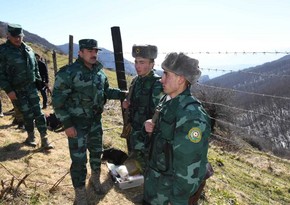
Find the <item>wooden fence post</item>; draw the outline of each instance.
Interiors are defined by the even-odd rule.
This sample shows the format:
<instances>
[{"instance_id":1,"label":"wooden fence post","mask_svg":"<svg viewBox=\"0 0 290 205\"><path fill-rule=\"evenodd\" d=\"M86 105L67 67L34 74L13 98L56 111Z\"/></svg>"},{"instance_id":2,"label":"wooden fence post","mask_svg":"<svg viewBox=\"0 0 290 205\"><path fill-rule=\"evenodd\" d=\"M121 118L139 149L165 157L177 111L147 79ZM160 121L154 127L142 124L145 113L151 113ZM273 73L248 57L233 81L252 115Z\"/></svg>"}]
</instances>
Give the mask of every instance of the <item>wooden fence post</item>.
<instances>
[{"instance_id":1,"label":"wooden fence post","mask_svg":"<svg viewBox=\"0 0 290 205\"><path fill-rule=\"evenodd\" d=\"M73 36L71 35L69 35L69 62L68 63L69 65L72 64L73 60Z\"/></svg>"},{"instance_id":2,"label":"wooden fence post","mask_svg":"<svg viewBox=\"0 0 290 205\"><path fill-rule=\"evenodd\" d=\"M54 73L55 77L56 76L57 70L57 62L56 53L54 49L53 51L52 57L53 59Z\"/></svg>"}]
</instances>

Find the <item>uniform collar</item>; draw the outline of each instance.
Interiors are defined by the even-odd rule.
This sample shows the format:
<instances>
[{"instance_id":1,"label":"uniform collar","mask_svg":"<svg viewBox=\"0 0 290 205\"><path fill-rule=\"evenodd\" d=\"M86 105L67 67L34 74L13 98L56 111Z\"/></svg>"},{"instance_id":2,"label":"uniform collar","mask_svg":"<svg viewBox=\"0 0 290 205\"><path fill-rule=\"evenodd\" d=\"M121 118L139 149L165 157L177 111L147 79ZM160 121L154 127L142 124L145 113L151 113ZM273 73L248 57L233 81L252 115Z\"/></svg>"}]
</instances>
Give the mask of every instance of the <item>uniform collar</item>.
<instances>
[{"instance_id":1,"label":"uniform collar","mask_svg":"<svg viewBox=\"0 0 290 205\"><path fill-rule=\"evenodd\" d=\"M186 88L185 90L176 96L177 97L172 98L168 95L166 95L166 100L164 101L171 101L169 100L179 101L181 97L182 98L183 98L187 96L191 96L190 88Z\"/></svg>"},{"instance_id":2,"label":"uniform collar","mask_svg":"<svg viewBox=\"0 0 290 205\"><path fill-rule=\"evenodd\" d=\"M144 80L148 78L152 78L150 77L154 76L154 73L152 69L147 75L142 77L143 76L138 76L138 77L140 80Z\"/></svg>"}]
</instances>

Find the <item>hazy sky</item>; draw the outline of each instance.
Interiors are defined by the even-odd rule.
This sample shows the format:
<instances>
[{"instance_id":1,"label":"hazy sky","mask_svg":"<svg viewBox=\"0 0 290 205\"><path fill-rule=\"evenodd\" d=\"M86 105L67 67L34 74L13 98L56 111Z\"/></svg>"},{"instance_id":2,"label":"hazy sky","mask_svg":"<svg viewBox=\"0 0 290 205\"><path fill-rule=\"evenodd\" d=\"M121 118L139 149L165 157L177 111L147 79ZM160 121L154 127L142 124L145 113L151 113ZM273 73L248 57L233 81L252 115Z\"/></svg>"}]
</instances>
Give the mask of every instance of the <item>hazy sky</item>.
<instances>
[{"instance_id":1,"label":"hazy sky","mask_svg":"<svg viewBox=\"0 0 290 205\"><path fill-rule=\"evenodd\" d=\"M0 21L21 24L23 28L44 38L56 45L67 43L70 35L74 35L74 42L78 43L79 38L93 38L98 40L99 46L113 51L111 32L111 26L120 26L125 57L132 62L131 49L133 44L152 44L158 46L159 53L157 61L157 65L163 61L166 53L174 51L179 52L186 52L200 61L200 67L207 68L220 68L231 69L228 65L248 65L257 65L280 58L285 55L267 54L244 54L211 54L215 52L237 52L244 51L248 52L265 51L290 51L290 11L290 0L168 0L48 0L12 0L6 1L0 0ZM209 54L196 54L196 52L209 52Z\"/></svg>"}]
</instances>

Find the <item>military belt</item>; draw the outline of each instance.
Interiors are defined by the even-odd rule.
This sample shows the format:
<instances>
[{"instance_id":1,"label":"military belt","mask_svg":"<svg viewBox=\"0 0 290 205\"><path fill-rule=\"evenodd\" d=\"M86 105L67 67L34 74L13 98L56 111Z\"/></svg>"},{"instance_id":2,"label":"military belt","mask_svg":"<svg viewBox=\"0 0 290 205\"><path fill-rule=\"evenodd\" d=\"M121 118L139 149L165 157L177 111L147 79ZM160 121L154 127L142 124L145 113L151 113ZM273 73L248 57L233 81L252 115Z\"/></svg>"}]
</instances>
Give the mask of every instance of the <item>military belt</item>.
<instances>
[{"instance_id":1,"label":"military belt","mask_svg":"<svg viewBox=\"0 0 290 205\"><path fill-rule=\"evenodd\" d=\"M74 116L76 117L72 117L72 121L75 123L85 124L89 124L93 122L94 121L102 120L101 119L101 115L96 115L89 117L90 116L84 117L85 116L80 117Z\"/></svg>"}]
</instances>

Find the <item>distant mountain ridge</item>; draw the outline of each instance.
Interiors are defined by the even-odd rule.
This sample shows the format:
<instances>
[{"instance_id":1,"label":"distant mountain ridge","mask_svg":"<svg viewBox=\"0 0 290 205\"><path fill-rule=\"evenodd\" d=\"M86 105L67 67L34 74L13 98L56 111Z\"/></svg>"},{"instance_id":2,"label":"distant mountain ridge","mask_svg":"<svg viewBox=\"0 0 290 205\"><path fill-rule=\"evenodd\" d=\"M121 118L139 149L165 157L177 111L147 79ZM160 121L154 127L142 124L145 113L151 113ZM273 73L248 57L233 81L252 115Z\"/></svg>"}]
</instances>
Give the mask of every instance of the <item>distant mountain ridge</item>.
<instances>
[{"instance_id":1,"label":"distant mountain ridge","mask_svg":"<svg viewBox=\"0 0 290 205\"><path fill-rule=\"evenodd\" d=\"M290 97L290 91L289 93L290 85L289 81L290 73L290 55L287 55L275 61L265 63L261 65L256 66L241 70L241 71L229 73L215 78L210 80L205 83L211 85L219 85L220 87L236 89L243 91L262 93L271 95L286 96Z\"/></svg>"},{"instance_id":2,"label":"distant mountain ridge","mask_svg":"<svg viewBox=\"0 0 290 205\"><path fill-rule=\"evenodd\" d=\"M30 42L41 45L47 48L48 49L52 50L56 50L56 51L60 52L60 49L55 45L49 42L45 39L35 34L31 33L24 29L23 28L24 35L25 35L23 40L26 42ZM0 21L0 37L4 38L6 37L7 29L7 23L3 22Z\"/></svg>"},{"instance_id":3,"label":"distant mountain ridge","mask_svg":"<svg viewBox=\"0 0 290 205\"><path fill-rule=\"evenodd\" d=\"M204 84L210 86L210 89L220 93L222 90L231 94L232 99L228 99L226 103L230 105L228 109L234 110L235 114L233 114L235 118L234 123L240 130L245 132L252 137L257 135L257 142L261 144L266 144L266 140L271 142L271 147L267 148L282 153L282 150L289 150L290 146L290 128L289 124L290 118L290 105L289 101L290 93L290 55L286 55L280 59L257 66L244 69L238 72L229 73L205 82Z\"/></svg>"}]
</instances>

